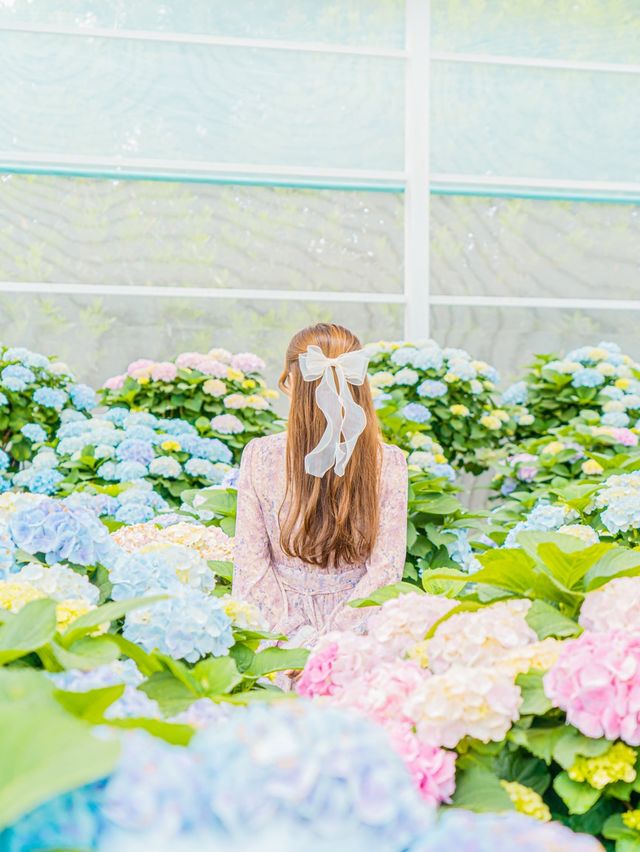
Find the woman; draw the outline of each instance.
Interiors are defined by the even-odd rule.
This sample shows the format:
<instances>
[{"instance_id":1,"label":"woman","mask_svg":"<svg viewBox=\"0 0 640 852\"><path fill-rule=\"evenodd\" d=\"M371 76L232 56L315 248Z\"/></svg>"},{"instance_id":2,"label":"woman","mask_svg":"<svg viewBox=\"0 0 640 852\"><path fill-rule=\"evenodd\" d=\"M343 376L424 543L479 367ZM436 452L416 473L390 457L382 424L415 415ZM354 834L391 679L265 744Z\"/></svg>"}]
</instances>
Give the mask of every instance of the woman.
<instances>
[{"instance_id":1,"label":"woman","mask_svg":"<svg viewBox=\"0 0 640 852\"><path fill-rule=\"evenodd\" d=\"M291 398L288 432L252 440L243 451L239 480L233 595L259 606L271 630L288 635L291 644L311 646L323 632L333 629L365 630L368 608L355 609L346 605L349 600L367 596L377 588L401 580L405 560L407 507L407 465L400 449L382 443L366 374L368 361L355 334L335 324L318 324L296 333L289 345L279 387Z\"/></svg>"}]
</instances>

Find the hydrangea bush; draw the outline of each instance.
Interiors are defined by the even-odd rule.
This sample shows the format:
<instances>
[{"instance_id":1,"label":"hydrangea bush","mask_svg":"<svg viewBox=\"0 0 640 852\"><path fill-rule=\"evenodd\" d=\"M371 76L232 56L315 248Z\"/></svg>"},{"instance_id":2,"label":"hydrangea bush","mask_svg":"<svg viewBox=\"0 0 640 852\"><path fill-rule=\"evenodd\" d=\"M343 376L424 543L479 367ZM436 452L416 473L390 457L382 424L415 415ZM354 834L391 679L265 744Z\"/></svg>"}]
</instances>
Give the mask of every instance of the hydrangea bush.
<instances>
[{"instance_id":1,"label":"hydrangea bush","mask_svg":"<svg viewBox=\"0 0 640 852\"><path fill-rule=\"evenodd\" d=\"M279 393L268 388L262 376L266 364L258 356L248 352L233 354L224 349L216 348L207 353L183 352L173 361L156 362L149 359L139 359L129 364L126 373L112 377L106 381L101 393L104 404L153 414L162 419L180 419L194 425L200 435L221 439L229 446L237 460L243 448L251 438L276 431L281 428L271 405Z\"/></svg>"},{"instance_id":2,"label":"hydrangea bush","mask_svg":"<svg viewBox=\"0 0 640 852\"><path fill-rule=\"evenodd\" d=\"M595 346L584 346L562 355L556 354L538 355L523 378L507 389L502 396L502 404L512 415L517 424L516 440L548 434L550 430L568 423L585 410L600 415L602 426L621 427L634 426L640 416L640 367L614 343L602 342Z\"/></svg>"},{"instance_id":3,"label":"hydrangea bush","mask_svg":"<svg viewBox=\"0 0 640 852\"><path fill-rule=\"evenodd\" d=\"M0 345L0 488L7 488L8 480L3 474L18 469L20 463L30 459L34 452L34 445L51 439L60 423L64 412L87 412L97 405L97 396L90 387L76 382L69 369L64 363L21 347L6 347Z\"/></svg>"},{"instance_id":4,"label":"hydrangea bush","mask_svg":"<svg viewBox=\"0 0 640 852\"><path fill-rule=\"evenodd\" d=\"M115 485L114 497L125 484L151 485L158 498L177 506L182 490L221 482L231 469L234 454L221 439L202 437L190 423L180 419L164 419L145 412L132 412L122 406L106 410L101 416L85 417L80 415L66 418L48 444L39 446L29 466L14 477L14 484L35 493L54 494L68 494L88 486L102 488ZM132 512L127 522L133 523L151 519Z\"/></svg>"},{"instance_id":5,"label":"hydrangea bush","mask_svg":"<svg viewBox=\"0 0 640 852\"><path fill-rule=\"evenodd\" d=\"M409 342L396 343L381 342L364 347L370 356L369 377L383 433L390 442L398 444L408 451L419 449L421 436L428 432L446 451L452 464L475 473L484 470L493 449L507 436L513 433L514 423L508 414L495 403L495 389L499 378L496 370L487 363L475 360L464 350L439 347L433 340L414 344Z\"/></svg>"}]
</instances>

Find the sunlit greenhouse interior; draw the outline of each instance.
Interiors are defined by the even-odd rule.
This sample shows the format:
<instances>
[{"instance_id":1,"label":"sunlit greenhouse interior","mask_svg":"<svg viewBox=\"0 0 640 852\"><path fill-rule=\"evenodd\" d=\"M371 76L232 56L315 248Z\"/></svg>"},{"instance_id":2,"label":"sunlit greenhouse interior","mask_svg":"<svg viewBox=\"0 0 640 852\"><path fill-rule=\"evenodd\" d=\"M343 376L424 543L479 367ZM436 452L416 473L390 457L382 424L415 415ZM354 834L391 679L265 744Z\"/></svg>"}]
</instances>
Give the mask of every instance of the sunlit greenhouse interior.
<instances>
[{"instance_id":1,"label":"sunlit greenhouse interior","mask_svg":"<svg viewBox=\"0 0 640 852\"><path fill-rule=\"evenodd\" d=\"M640 852L640 0L0 0L0 852Z\"/></svg>"}]
</instances>

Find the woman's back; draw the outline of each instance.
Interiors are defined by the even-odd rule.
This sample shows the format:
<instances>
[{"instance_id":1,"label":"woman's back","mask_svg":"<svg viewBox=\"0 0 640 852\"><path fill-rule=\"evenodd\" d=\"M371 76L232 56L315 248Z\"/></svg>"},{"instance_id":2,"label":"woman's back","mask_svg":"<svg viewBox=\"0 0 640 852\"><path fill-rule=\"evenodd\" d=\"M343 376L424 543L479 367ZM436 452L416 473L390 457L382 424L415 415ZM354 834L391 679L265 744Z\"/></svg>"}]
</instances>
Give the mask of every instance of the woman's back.
<instances>
[{"instance_id":1,"label":"woman's back","mask_svg":"<svg viewBox=\"0 0 640 852\"><path fill-rule=\"evenodd\" d=\"M406 548L407 470L404 455L397 447L381 444L379 484L379 520L375 543L369 557L357 564L341 563L317 566L285 553L281 546L281 518L288 513L290 499L287 493L286 465L287 433L252 440L244 450L238 487L239 495L235 557L234 594L257 605L261 609L271 628L307 644L328 629L362 626L368 613L344 606L350 598L365 596L377 587L401 580Z\"/></svg>"}]
</instances>

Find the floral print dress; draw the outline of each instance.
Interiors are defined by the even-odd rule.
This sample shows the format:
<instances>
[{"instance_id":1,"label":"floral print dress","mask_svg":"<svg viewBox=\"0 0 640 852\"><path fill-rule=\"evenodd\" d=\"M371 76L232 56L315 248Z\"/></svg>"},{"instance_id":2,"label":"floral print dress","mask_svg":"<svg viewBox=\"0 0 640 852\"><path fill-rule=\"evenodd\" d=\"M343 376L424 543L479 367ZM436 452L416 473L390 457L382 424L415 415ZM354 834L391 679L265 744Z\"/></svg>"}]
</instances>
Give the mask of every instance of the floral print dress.
<instances>
[{"instance_id":1,"label":"floral print dress","mask_svg":"<svg viewBox=\"0 0 640 852\"><path fill-rule=\"evenodd\" d=\"M362 564L322 569L283 554L279 542L280 532L278 516L286 491L285 471L286 433L251 440L243 452L239 480L234 566L233 595L258 606L272 631L286 634L291 644L312 646L320 635L332 629L354 629L360 632L365 629L370 608L355 609L345 605L349 600L367 596L376 589L401 579L405 562L408 478L406 462L401 449L384 444L381 469L379 530L374 548L368 560Z\"/></svg>"}]
</instances>

